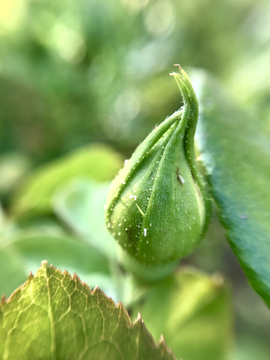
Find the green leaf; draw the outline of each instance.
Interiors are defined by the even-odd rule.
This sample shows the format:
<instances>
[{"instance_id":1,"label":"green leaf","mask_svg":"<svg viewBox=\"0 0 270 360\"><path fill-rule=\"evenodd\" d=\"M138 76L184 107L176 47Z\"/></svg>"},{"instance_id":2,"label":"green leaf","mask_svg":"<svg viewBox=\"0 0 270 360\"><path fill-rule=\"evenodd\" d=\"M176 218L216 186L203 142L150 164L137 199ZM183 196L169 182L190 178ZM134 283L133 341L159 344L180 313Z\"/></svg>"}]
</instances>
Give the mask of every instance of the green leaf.
<instances>
[{"instance_id":1,"label":"green leaf","mask_svg":"<svg viewBox=\"0 0 270 360\"><path fill-rule=\"evenodd\" d=\"M56 269L44 261L35 276L30 275L26 283L16 290L7 302L2 301L0 312L0 339L0 357L5 360L22 359L52 359L111 360L130 360L141 359L166 360L176 359L166 345L163 339L157 345L145 327L140 316L133 324L121 303L116 306L112 300L106 297L98 287L92 293L90 288L75 275L71 278L70 274Z\"/></svg>"},{"instance_id":2,"label":"green leaf","mask_svg":"<svg viewBox=\"0 0 270 360\"><path fill-rule=\"evenodd\" d=\"M85 181L76 179L72 181L64 187L59 190L54 197L53 206L58 217L63 221L76 233L85 239L94 247L103 254L110 258L116 258L117 244L106 228L105 223L105 215L104 204L106 203L109 187L109 183L99 183L91 181Z\"/></svg>"},{"instance_id":3,"label":"green leaf","mask_svg":"<svg viewBox=\"0 0 270 360\"><path fill-rule=\"evenodd\" d=\"M220 219L227 231L227 236L233 250L237 256L242 267L252 286L265 301L270 306L270 223L269 219L270 209L270 168L269 164L270 148L270 141L260 129L258 123L260 119L252 118L248 112L240 108L212 77L200 71L195 73L193 81L200 105L200 116L197 137L201 158L205 165L208 172L208 179L213 197L220 210Z\"/></svg>"},{"instance_id":4,"label":"green leaf","mask_svg":"<svg viewBox=\"0 0 270 360\"><path fill-rule=\"evenodd\" d=\"M5 293L5 296L9 296L15 288L17 288L24 280L28 273L24 266L25 264L22 258L18 254L13 252L8 249L3 248L1 244L0 251L0 296Z\"/></svg>"},{"instance_id":5,"label":"green leaf","mask_svg":"<svg viewBox=\"0 0 270 360\"><path fill-rule=\"evenodd\" d=\"M66 184L72 179L77 178L92 179L100 181L108 181L113 179L123 162L121 156L108 146L95 144L84 148L79 149L74 152L39 168L27 177L13 197L13 211L16 216L27 215L45 214L51 212L51 199L56 189Z\"/></svg>"},{"instance_id":6,"label":"green leaf","mask_svg":"<svg viewBox=\"0 0 270 360\"><path fill-rule=\"evenodd\" d=\"M9 193L12 189L18 182L25 173L29 170L30 166L30 162L26 156L20 153L10 152L5 154L1 154L0 161L0 196L2 197Z\"/></svg>"},{"instance_id":7,"label":"green leaf","mask_svg":"<svg viewBox=\"0 0 270 360\"><path fill-rule=\"evenodd\" d=\"M230 300L230 292L228 286L220 276L216 276L210 277L201 272L189 269L185 269L177 273L149 289L139 301L132 309L135 315L139 310L148 329L156 340L163 334L169 346L178 358L188 360L207 360L211 359L220 360L224 360L230 348L232 337L232 312Z\"/></svg>"},{"instance_id":8,"label":"green leaf","mask_svg":"<svg viewBox=\"0 0 270 360\"><path fill-rule=\"evenodd\" d=\"M20 282L15 285L19 286L27 273L37 271L42 260L46 259L60 268L67 268L78 275L91 286L95 286L98 284L111 296L115 299L118 299L118 292L112 280L110 270L110 265L108 259L88 244L84 243L73 237L67 235L62 231L52 228L29 229L22 231L17 231L10 236L6 236L3 240L2 247L4 251L13 256L16 256L23 261L24 267L23 279L20 276ZM6 275L5 262L0 262L0 274ZM20 263L17 265L14 259L15 266L12 275L16 275L16 271L21 271ZM14 290L14 286L9 290ZM5 293L8 295L11 293Z\"/></svg>"}]
</instances>

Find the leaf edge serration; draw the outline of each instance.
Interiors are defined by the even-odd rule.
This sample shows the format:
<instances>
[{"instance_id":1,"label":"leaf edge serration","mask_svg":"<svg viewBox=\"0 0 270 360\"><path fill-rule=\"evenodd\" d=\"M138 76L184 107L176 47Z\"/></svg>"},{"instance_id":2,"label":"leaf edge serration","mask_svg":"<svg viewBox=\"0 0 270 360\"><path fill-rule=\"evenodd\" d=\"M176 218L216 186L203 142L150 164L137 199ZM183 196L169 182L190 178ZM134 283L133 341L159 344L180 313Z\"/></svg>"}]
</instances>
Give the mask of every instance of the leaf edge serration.
<instances>
[{"instance_id":1,"label":"leaf edge serration","mask_svg":"<svg viewBox=\"0 0 270 360\"><path fill-rule=\"evenodd\" d=\"M9 327L4 320L6 310L11 307L16 312L16 306L22 298L22 294L27 290L31 289L30 293L34 300L37 294L34 290L35 282L41 277L48 279L53 276L57 279L68 280L79 288L81 288L81 292L87 295L87 300L93 300L93 296L99 299L99 303L104 305L109 312L109 316L112 317L118 314L118 326L123 327L120 331L128 333L127 339L136 350L136 354L133 349L132 357L126 357L121 350L121 343L117 344L115 340L112 339L117 346L119 345L119 354L122 354L120 359L127 360L143 360L146 352L149 350L149 355L148 359L159 360L177 360L174 354L168 347L162 335L157 344L147 329L140 314L133 323L127 311L120 301L116 306L114 301L109 297L97 286L92 290L86 283L82 282L78 276L74 273L72 277L68 271L62 271L51 265L46 260L41 262L41 266L34 276L31 272L25 283L20 286L12 293L7 300L3 295L0 305L0 333ZM55 339L51 338L51 351L55 352L43 357L39 357L39 359L55 359L59 358L59 345ZM87 359L87 349L85 345L85 349L81 353L80 359ZM8 360L14 358L4 351L3 359ZM17 317L13 322L18 325L21 312L18 312ZM48 300L49 311L54 312L53 307ZM31 333L31 331L25 322L22 327L26 327ZM15 324L10 331L17 329ZM24 359L24 354L20 353L21 358ZM47 335L41 332L40 337ZM76 346L75 340L72 346ZM53 337L53 330L50 335ZM115 335L112 332L111 337ZM1 354L1 345L0 347L0 356ZM56 327L54 323L52 327ZM44 296L44 293L39 295ZM93 331L96 329L93 326ZM115 332L118 331L116 327ZM94 342L98 344L97 340ZM60 357L64 360L66 358Z\"/></svg>"}]
</instances>

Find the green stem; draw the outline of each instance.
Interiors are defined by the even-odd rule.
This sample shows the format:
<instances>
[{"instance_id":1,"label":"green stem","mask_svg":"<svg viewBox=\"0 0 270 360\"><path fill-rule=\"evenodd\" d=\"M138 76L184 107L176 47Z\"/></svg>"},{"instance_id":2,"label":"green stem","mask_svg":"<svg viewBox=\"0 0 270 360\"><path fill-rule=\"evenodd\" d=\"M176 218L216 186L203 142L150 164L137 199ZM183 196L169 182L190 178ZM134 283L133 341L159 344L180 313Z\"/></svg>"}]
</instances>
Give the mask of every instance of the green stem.
<instances>
[{"instance_id":1,"label":"green stem","mask_svg":"<svg viewBox=\"0 0 270 360\"><path fill-rule=\"evenodd\" d=\"M163 279L170 275L174 270L180 261L178 260L164 264L152 265L145 265L136 260L134 257L132 257L124 250L119 246L119 251L118 256L120 262L126 270L130 271L138 281L145 283L150 283L158 281Z\"/></svg>"}]
</instances>

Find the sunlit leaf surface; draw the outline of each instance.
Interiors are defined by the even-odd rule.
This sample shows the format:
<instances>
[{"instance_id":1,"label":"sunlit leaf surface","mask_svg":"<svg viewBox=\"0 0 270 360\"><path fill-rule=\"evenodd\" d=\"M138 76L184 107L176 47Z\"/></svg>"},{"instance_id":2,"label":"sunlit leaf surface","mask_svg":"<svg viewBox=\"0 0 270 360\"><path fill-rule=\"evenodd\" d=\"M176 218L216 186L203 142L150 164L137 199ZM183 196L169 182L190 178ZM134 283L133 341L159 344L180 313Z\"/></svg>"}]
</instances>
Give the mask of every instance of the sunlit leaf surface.
<instances>
[{"instance_id":1,"label":"sunlit leaf surface","mask_svg":"<svg viewBox=\"0 0 270 360\"><path fill-rule=\"evenodd\" d=\"M71 277L65 270L64 274L44 261L35 276L30 275L26 283L16 290L7 301L2 301L0 311L0 354L1 358L6 360L17 359L47 359L118 360L148 359L153 360L176 360L175 356L170 352L162 338L157 345L148 331L140 317L132 324L128 314L121 304L115 305L115 303L97 288L92 292L86 284L81 282L77 276Z\"/></svg>"}]
</instances>

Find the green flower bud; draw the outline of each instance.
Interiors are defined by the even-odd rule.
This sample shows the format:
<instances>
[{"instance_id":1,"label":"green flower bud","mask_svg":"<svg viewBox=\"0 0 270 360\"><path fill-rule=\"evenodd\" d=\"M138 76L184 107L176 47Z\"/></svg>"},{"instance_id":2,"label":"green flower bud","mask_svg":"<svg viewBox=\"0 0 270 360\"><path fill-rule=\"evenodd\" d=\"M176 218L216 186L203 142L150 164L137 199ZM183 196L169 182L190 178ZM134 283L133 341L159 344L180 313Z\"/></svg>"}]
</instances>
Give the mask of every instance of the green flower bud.
<instances>
[{"instance_id":1,"label":"green flower bud","mask_svg":"<svg viewBox=\"0 0 270 360\"><path fill-rule=\"evenodd\" d=\"M178 64L180 73L172 73L180 89L184 105L156 128L150 134L137 148L130 159L125 161L125 165L113 182L110 189L106 210L106 219L107 227L123 249L133 258L142 264L149 265L165 264L177 260L190 254L201 239L206 225L207 212L208 206L205 194L205 185L197 167L194 151L194 137L198 116L198 101L189 79L183 70Z\"/></svg>"}]
</instances>

